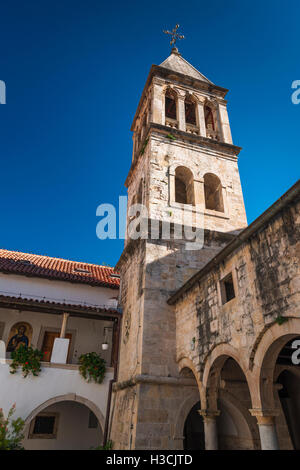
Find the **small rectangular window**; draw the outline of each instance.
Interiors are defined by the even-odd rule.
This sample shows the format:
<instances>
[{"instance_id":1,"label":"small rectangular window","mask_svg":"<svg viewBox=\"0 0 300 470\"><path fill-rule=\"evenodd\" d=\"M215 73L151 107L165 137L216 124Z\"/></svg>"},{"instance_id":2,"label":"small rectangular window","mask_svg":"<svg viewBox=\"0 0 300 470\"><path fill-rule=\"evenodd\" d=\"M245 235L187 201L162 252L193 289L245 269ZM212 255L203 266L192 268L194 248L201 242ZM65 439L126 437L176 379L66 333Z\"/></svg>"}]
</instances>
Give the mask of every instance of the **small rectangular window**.
<instances>
[{"instance_id":1,"label":"small rectangular window","mask_svg":"<svg viewBox=\"0 0 300 470\"><path fill-rule=\"evenodd\" d=\"M35 420L34 428L33 430L33 434L53 434L55 420L55 416L37 416Z\"/></svg>"},{"instance_id":2,"label":"small rectangular window","mask_svg":"<svg viewBox=\"0 0 300 470\"><path fill-rule=\"evenodd\" d=\"M30 428L29 434L29 438L33 439L50 438L54 439L56 438L58 422L58 413L41 413L35 417L31 423Z\"/></svg>"},{"instance_id":3,"label":"small rectangular window","mask_svg":"<svg viewBox=\"0 0 300 470\"><path fill-rule=\"evenodd\" d=\"M221 289L221 294L222 304L224 304L235 298L235 293L232 275L230 272L220 283Z\"/></svg>"}]
</instances>

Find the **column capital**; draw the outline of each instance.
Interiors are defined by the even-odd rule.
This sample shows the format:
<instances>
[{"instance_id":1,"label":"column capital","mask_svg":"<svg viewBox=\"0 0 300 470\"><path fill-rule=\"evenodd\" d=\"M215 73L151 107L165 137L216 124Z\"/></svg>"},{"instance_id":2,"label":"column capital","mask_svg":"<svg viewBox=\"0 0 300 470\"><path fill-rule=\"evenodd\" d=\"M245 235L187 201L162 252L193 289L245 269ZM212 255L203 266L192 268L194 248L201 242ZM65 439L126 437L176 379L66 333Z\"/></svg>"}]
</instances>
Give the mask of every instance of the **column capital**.
<instances>
[{"instance_id":1,"label":"column capital","mask_svg":"<svg viewBox=\"0 0 300 470\"><path fill-rule=\"evenodd\" d=\"M256 417L258 425L274 425L274 418L280 414L279 410L275 409L249 409L250 414L255 417Z\"/></svg>"},{"instance_id":2,"label":"column capital","mask_svg":"<svg viewBox=\"0 0 300 470\"><path fill-rule=\"evenodd\" d=\"M203 105L204 105L204 104L206 100L207 99L203 96L200 96L196 94L192 94L192 95L196 100L198 104Z\"/></svg>"},{"instance_id":3,"label":"column capital","mask_svg":"<svg viewBox=\"0 0 300 470\"><path fill-rule=\"evenodd\" d=\"M153 84L157 85L161 85L161 86L165 85L165 84L164 80L158 77L153 77L152 82Z\"/></svg>"},{"instance_id":4,"label":"column capital","mask_svg":"<svg viewBox=\"0 0 300 470\"><path fill-rule=\"evenodd\" d=\"M227 105L228 101L223 98L219 97L215 97L214 99L217 104L226 105Z\"/></svg>"},{"instance_id":5,"label":"column capital","mask_svg":"<svg viewBox=\"0 0 300 470\"><path fill-rule=\"evenodd\" d=\"M197 410L199 414L203 417L204 420L214 420L220 415L220 411L219 410L199 409L201 410Z\"/></svg>"},{"instance_id":6,"label":"column capital","mask_svg":"<svg viewBox=\"0 0 300 470\"><path fill-rule=\"evenodd\" d=\"M180 99L184 100L186 96L186 91L176 87L173 88L174 90L177 94L178 99Z\"/></svg>"}]
</instances>

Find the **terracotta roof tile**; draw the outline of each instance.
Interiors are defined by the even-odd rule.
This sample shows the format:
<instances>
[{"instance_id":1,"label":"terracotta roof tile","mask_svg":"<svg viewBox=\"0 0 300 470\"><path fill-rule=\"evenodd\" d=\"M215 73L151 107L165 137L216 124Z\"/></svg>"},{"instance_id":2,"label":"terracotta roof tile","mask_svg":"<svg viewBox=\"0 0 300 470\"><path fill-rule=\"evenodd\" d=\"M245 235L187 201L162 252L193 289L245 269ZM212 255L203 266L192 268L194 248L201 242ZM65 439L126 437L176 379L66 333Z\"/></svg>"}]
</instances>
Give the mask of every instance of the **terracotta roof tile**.
<instances>
[{"instance_id":1,"label":"terracotta roof tile","mask_svg":"<svg viewBox=\"0 0 300 470\"><path fill-rule=\"evenodd\" d=\"M54 258L46 256L0 249L0 272L36 277L87 284L94 286L102 286L118 289L120 281L118 277L113 277L113 275L119 276L113 267L104 266L93 264L67 260L58 258Z\"/></svg>"}]
</instances>

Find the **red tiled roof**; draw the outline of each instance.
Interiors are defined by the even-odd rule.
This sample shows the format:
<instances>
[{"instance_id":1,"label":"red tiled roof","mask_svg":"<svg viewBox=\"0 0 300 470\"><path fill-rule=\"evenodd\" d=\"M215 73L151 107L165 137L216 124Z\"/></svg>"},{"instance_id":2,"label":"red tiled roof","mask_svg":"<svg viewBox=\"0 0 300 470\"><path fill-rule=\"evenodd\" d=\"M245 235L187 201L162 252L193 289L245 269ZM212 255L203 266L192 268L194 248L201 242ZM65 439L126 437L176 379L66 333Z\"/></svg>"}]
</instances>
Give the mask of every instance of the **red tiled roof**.
<instances>
[{"instance_id":1,"label":"red tiled roof","mask_svg":"<svg viewBox=\"0 0 300 470\"><path fill-rule=\"evenodd\" d=\"M59 258L54 258L46 256L0 249L0 272L44 278L56 280L87 284L94 286L102 286L115 289L119 288L120 281L118 277L113 277L110 275L119 274L115 272L113 267L103 266L94 264L72 261Z\"/></svg>"}]
</instances>

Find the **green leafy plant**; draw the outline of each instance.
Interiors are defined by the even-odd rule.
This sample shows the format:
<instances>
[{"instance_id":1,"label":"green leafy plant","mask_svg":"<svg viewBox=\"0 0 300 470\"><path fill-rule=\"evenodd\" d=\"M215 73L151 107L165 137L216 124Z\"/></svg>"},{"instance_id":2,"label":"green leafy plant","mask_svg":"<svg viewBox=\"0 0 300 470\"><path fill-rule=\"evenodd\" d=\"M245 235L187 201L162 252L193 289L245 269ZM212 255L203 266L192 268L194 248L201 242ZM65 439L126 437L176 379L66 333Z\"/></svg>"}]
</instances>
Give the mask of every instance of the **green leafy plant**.
<instances>
[{"instance_id":1,"label":"green leafy plant","mask_svg":"<svg viewBox=\"0 0 300 470\"><path fill-rule=\"evenodd\" d=\"M175 136L173 134L169 133L167 136L168 139L172 140L176 140Z\"/></svg>"},{"instance_id":2,"label":"green leafy plant","mask_svg":"<svg viewBox=\"0 0 300 470\"><path fill-rule=\"evenodd\" d=\"M23 430L26 423L20 418L12 419L12 415L14 414L15 410L15 403L9 410L7 418L5 419L2 409L0 409L0 450L22 450L24 449L21 444L21 442L24 438Z\"/></svg>"},{"instance_id":3,"label":"green leafy plant","mask_svg":"<svg viewBox=\"0 0 300 470\"><path fill-rule=\"evenodd\" d=\"M107 444L96 446L98 447L91 448L91 450L112 450L113 448L113 442L110 440L109 440L105 443Z\"/></svg>"},{"instance_id":4,"label":"green leafy plant","mask_svg":"<svg viewBox=\"0 0 300 470\"><path fill-rule=\"evenodd\" d=\"M41 362L43 358L43 353L37 349L33 349L32 347L28 347L21 345L19 348L11 353L12 362L10 365L10 373L15 374L20 366L22 368L23 376L27 377L31 372L33 376L37 376L41 370Z\"/></svg>"},{"instance_id":5,"label":"green leafy plant","mask_svg":"<svg viewBox=\"0 0 300 470\"><path fill-rule=\"evenodd\" d=\"M106 370L105 360L99 355L95 352L83 354L79 357L79 371L82 377L89 382L93 381L96 383L101 384L104 378Z\"/></svg>"},{"instance_id":6,"label":"green leafy plant","mask_svg":"<svg viewBox=\"0 0 300 470\"><path fill-rule=\"evenodd\" d=\"M141 155L143 155L149 140L149 138L146 138L141 149L140 154Z\"/></svg>"},{"instance_id":7,"label":"green leafy plant","mask_svg":"<svg viewBox=\"0 0 300 470\"><path fill-rule=\"evenodd\" d=\"M275 320L278 325L282 325L284 323L288 320L287 318L283 317L280 315L275 319L277 320Z\"/></svg>"}]
</instances>

